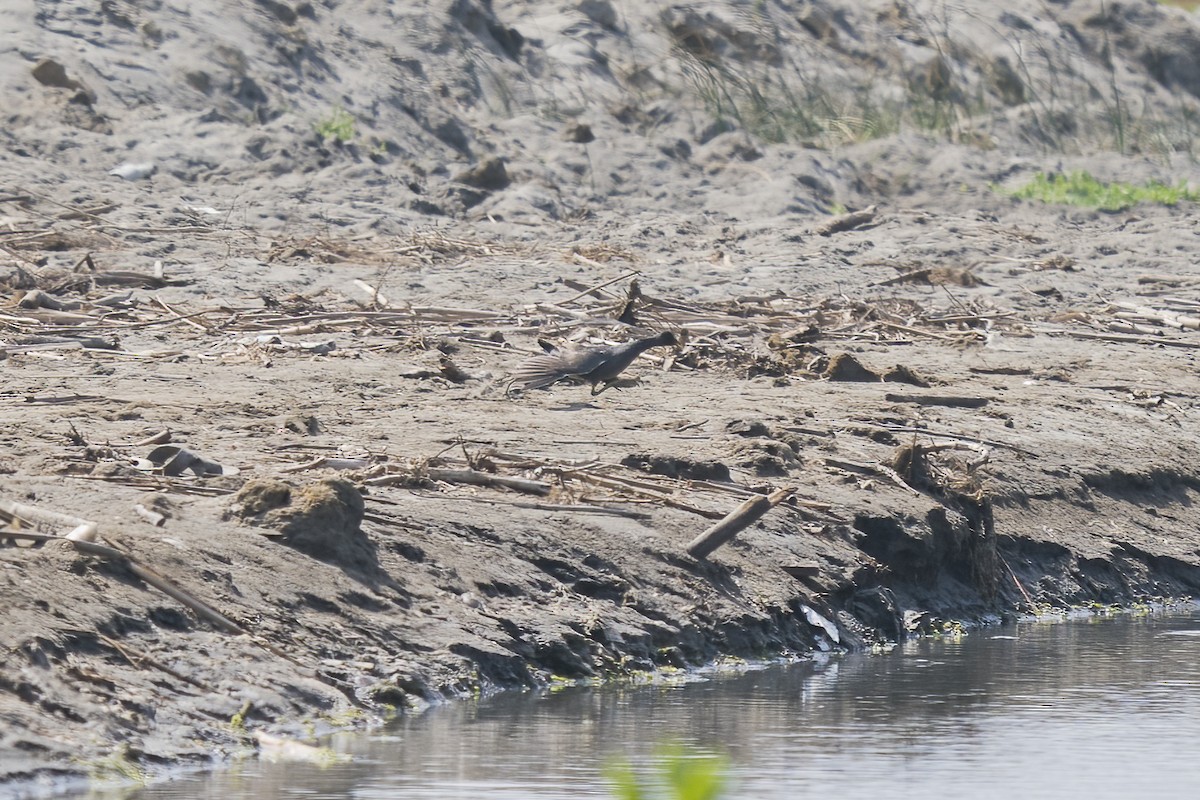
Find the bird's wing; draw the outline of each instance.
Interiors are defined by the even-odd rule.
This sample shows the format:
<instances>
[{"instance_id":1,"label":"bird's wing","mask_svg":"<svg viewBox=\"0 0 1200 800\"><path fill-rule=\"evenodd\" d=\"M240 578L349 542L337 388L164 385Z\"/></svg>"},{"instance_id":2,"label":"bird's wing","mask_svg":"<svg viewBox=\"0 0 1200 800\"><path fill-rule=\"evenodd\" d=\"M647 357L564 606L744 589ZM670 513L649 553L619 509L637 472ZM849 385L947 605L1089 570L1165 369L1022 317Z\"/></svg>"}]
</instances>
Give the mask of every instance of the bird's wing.
<instances>
[{"instance_id":1,"label":"bird's wing","mask_svg":"<svg viewBox=\"0 0 1200 800\"><path fill-rule=\"evenodd\" d=\"M584 376L590 379L594 371L603 367L612 359L617 351L617 347L609 346L598 346L572 352L562 356L563 368L568 374Z\"/></svg>"}]
</instances>

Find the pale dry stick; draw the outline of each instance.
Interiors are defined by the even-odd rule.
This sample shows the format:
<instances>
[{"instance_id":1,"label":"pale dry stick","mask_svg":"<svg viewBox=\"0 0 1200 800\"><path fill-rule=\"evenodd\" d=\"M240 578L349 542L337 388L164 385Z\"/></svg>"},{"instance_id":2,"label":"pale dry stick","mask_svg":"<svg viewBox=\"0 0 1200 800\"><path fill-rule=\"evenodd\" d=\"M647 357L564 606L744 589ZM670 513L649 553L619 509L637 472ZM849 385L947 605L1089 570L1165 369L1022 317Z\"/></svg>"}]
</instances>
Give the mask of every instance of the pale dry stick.
<instances>
[{"instance_id":1,"label":"pale dry stick","mask_svg":"<svg viewBox=\"0 0 1200 800\"><path fill-rule=\"evenodd\" d=\"M882 431L918 434L928 436L932 438L944 438L953 439L969 443L1009 449L1024 455L1033 456L1039 455L1034 452L1013 444L952 432L941 432L924 428L885 423L875 426L869 423L862 423Z\"/></svg>"},{"instance_id":2,"label":"pale dry stick","mask_svg":"<svg viewBox=\"0 0 1200 800\"><path fill-rule=\"evenodd\" d=\"M179 350L165 350L141 352L124 351L112 350L107 348L101 349L84 348L85 352L97 355L103 355L116 358L149 359L168 358L184 355L187 351Z\"/></svg>"},{"instance_id":3,"label":"pale dry stick","mask_svg":"<svg viewBox=\"0 0 1200 800\"><path fill-rule=\"evenodd\" d=\"M547 303L538 303L533 306L536 310L546 314L554 315L582 322L586 322L598 319L595 315L591 313L562 308L559 306Z\"/></svg>"},{"instance_id":4,"label":"pale dry stick","mask_svg":"<svg viewBox=\"0 0 1200 800\"><path fill-rule=\"evenodd\" d=\"M239 235L251 238L267 238L265 234L258 234L248 229L233 230L200 226L156 227L129 227L118 225L105 221L103 226L125 233L197 234L222 235L226 236L233 235ZM93 227L87 230L95 230Z\"/></svg>"},{"instance_id":5,"label":"pale dry stick","mask_svg":"<svg viewBox=\"0 0 1200 800\"><path fill-rule=\"evenodd\" d=\"M370 305L377 309L388 309L391 305L390 301L381 292L379 288L371 285L360 279L354 279L351 283L355 288L366 294L369 299Z\"/></svg>"},{"instance_id":6,"label":"pale dry stick","mask_svg":"<svg viewBox=\"0 0 1200 800\"><path fill-rule=\"evenodd\" d=\"M365 324L365 320L361 318L348 318L350 319L333 320L297 325L285 328L256 328L253 332L260 335L289 336L319 332L327 328L348 326Z\"/></svg>"},{"instance_id":7,"label":"pale dry stick","mask_svg":"<svg viewBox=\"0 0 1200 800\"><path fill-rule=\"evenodd\" d=\"M806 321L808 317L795 314L772 313L768 314L734 314L715 311L702 311L656 310L654 315L675 325L690 327L696 324L745 326L751 323L763 327L781 327L785 325L795 326L800 321Z\"/></svg>"},{"instance_id":8,"label":"pale dry stick","mask_svg":"<svg viewBox=\"0 0 1200 800\"><path fill-rule=\"evenodd\" d=\"M133 290L126 290L126 291L113 294L91 301L92 305L97 306L101 306L110 308L125 304L131 301L133 296Z\"/></svg>"},{"instance_id":9,"label":"pale dry stick","mask_svg":"<svg viewBox=\"0 0 1200 800\"><path fill-rule=\"evenodd\" d=\"M326 464L326 457L318 456L306 462L293 464L281 467L279 471L283 473L292 473L305 471L318 468Z\"/></svg>"},{"instance_id":10,"label":"pale dry stick","mask_svg":"<svg viewBox=\"0 0 1200 800\"><path fill-rule=\"evenodd\" d=\"M455 339L458 343L480 349L518 353L540 353L540 350L536 351L530 348L518 348L506 343L495 342L484 339L478 339L464 336L460 336Z\"/></svg>"},{"instance_id":11,"label":"pale dry stick","mask_svg":"<svg viewBox=\"0 0 1200 800\"><path fill-rule=\"evenodd\" d=\"M1169 305L1179 306L1196 311L1200 311L1200 301L1192 300L1174 296L1161 296L1161 301Z\"/></svg>"},{"instance_id":12,"label":"pale dry stick","mask_svg":"<svg viewBox=\"0 0 1200 800\"><path fill-rule=\"evenodd\" d=\"M192 595L149 568L142 565L126 552L111 546L81 539L68 539L64 536L30 533L19 531L4 531L0 536L42 542L66 541L84 554L100 556L122 563L141 579L191 609L199 616L225 631L231 633L248 635L247 631L212 607Z\"/></svg>"},{"instance_id":13,"label":"pale dry stick","mask_svg":"<svg viewBox=\"0 0 1200 800\"><path fill-rule=\"evenodd\" d=\"M165 524L167 517L160 513L152 510L141 504L134 504L134 510L137 514L154 527L161 527Z\"/></svg>"},{"instance_id":14,"label":"pale dry stick","mask_svg":"<svg viewBox=\"0 0 1200 800\"><path fill-rule=\"evenodd\" d=\"M511 319L511 315L468 309L459 309L439 307L413 307L405 310L334 312L313 313L290 317L271 316L264 318L249 318L236 321L242 329L258 330L253 325L268 329L279 324L304 322L310 324L320 321L350 320L361 323L365 321L378 323L411 324L481 322Z\"/></svg>"},{"instance_id":15,"label":"pale dry stick","mask_svg":"<svg viewBox=\"0 0 1200 800\"><path fill-rule=\"evenodd\" d=\"M214 486L208 486L201 484L192 484L179 480L156 476L90 475L69 475L74 479L106 482L135 488L209 497L229 495L234 493L236 489Z\"/></svg>"},{"instance_id":16,"label":"pale dry stick","mask_svg":"<svg viewBox=\"0 0 1200 800\"><path fill-rule=\"evenodd\" d=\"M603 466L603 462L594 459L584 460L574 460L566 459L556 460L552 462L539 457L496 450L490 450L483 453L487 457L519 464L525 468L552 467L559 470L584 469Z\"/></svg>"},{"instance_id":17,"label":"pale dry stick","mask_svg":"<svg viewBox=\"0 0 1200 800\"><path fill-rule=\"evenodd\" d=\"M692 487L727 493L743 497L751 497L760 495L760 493L745 487L734 484L725 484L707 481L689 481ZM832 511L834 504L819 501L807 500L793 497L789 505L801 507L817 511Z\"/></svg>"},{"instance_id":18,"label":"pale dry stick","mask_svg":"<svg viewBox=\"0 0 1200 800\"><path fill-rule=\"evenodd\" d=\"M16 260L27 264L36 269L40 269L44 265L33 257L25 255L20 249L14 249L7 243L0 242L0 250ZM31 273L18 265L16 268L26 275Z\"/></svg>"},{"instance_id":19,"label":"pale dry stick","mask_svg":"<svg viewBox=\"0 0 1200 800\"><path fill-rule=\"evenodd\" d=\"M658 491L653 491L632 486L624 482L610 479L585 472L571 472L563 472L564 477L568 476L601 486L619 491L630 492L651 498L665 505L709 518L719 518L722 514L694 506L675 499Z\"/></svg>"},{"instance_id":20,"label":"pale dry stick","mask_svg":"<svg viewBox=\"0 0 1200 800\"><path fill-rule=\"evenodd\" d=\"M526 493L541 495L548 495L552 489L551 485L543 482L495 475L468 469L459 470L439 468L426 468L425 473L430 479L449 483L474 485L495 488L504 488ZM421 473L415 470L404 474L388 474L364 479L362 484L372 486L386 486L410 481Z\"/></svg>"},{"instance_id":21,"label":"pale dry stick","mask_svg":"<svg viewBox=\"0 0 1200 800\"><path fill-rule=\"evenodd\" d=\"M617 464L600 464L596 469L604 470L608 479L621 482L627 485L656 492L679 487L680 483L666 479L659 481L653 481L621 475L612 475L609 470L627 470L627 468Z\"/></svg>"},{"instance_id":22,"label":"pale dry stick","mask_svg":"<svg viewBox=\"0 0 1200 800\"><path fill-rule=\"evenodd\" d=\"M341 458L320 456L308 462L281 467L280 472L299 472L323 467L338 470L355 470L369 468L374 462L369 458Z\"/></svg>"},{"instance_id":23,"label":"pale dry stick","mask_svg":"<svg viewBox=\"0 0 1200 800\"><path fill-rule=\"evenodd\" d=\"M84 256L76 266L75 271L70 278L59 284L60 287L68 287L77 285L86 281L97 286L132 286L146 288L160 288L168 283L165 279L160 276L132 270L105 270L101 271L95 266L90 253ZM92 271L83 273L79 272L78 267L85 262Z\"/></svg>"},{"instance_id":24,"label":"pale dry stick","mask_svg":"<svg viewBox=\"0 0 1200 800\"><path fill-rule=\"evenodd\" d=\"M26 309L46 309L54 311L76 311L83 305L78 301L63 301L52 295L40 289L30 289L18 302L18 307Z\"/></svg>"},{"instance_id":25,"label":"pale dry stick","mask_svg":"<svg viewBox=\"0 0 1200 800\"><path fill-rule=\"evenodd\" d=\"M185 320L219 312L219 309L196 312L176 317L132 323L107 323L99 325L73 327L62 329L51 327L47 329L46 333L68 333L91 332L124 331L164 325L173 325ZM4 315L0 315L1 320Z\"/></svg>"},{"instance_id":26,"label":"pale dry stick","mask_svg":"<svg viewBox=\"0 0 1200 800\"><path fill-rule=\"evenodd\" d=\"M901 324L885 321L876 321L873 326L886 328L943 341L959 342L963 339L963 335L949 335ZM967 336L973 337L973 333Z\"/></svg>"},{"instance_id":27,"label":"pale dry stick","mask_svg":"<svg viewBox=\"0 0 1200 800\"><path fill-rule=\"evenodd\" d=\"M456 499L495 505L505 505L519 508L551 512L563 512L593 514L615 516L634 519L647 519L651 517L649 513L624 509L601 505L594 505L585 502L574 504L544 503L513 501L490 497L477 497L465 496Z\"/></svg>"},{"instance_id":28,"label":"pale dry stick","mask_svg":"<svg viewBox=\"0 0 1200 800\"><path fill-rule=\"evenodd\" d=\"M796 492L793 487L785 487L774 491L768 495L760 495L746 501L696 537L686 548L688 554L697 559L704 560L716 549L761 518L769 511Z\"/></svg>"},{"instance_id":29,"label":"pale dry stick","mask_svg":"<svg viewBox=\"0 0 1200 800\"><path fill-rule=\"evenodd\" d=\"M172 437L172 433L170 429L164 429L164 430L131 444L130 447L143 447L151 445L165 444L171 441Z\"/></svg>"},{"instance_id":30,"label":"pale dry stick","mask_svg":"<svg viewBox=\"0 0 1200 800\"><path fill-rule=\"evenodd\" d=\"M633 270L625 274L593 286L562 302L563 305L573 303L581 299L613 284L641 275L641 270ZM603 268L603 265L581 256L576 252L573 257L582 262L594 267Z\"/></svg>"},{"instance_id":31,"label":"pale dry stick","mask_svg":"<svg viewBox=\"0 0 1200 800\"><path fill-rule=\"evenodd\" d=\"M886 478L897 486L914 495L920 495L919 491L907 483L895 470L880 463L871 464L827 457L824 460L825 466L850 472Z\"/></svg>"},{"instance_id":32,"label":"pale dry stick","mask_svg":"<svg viewBox=\"0 0 1200 800\"><path fill-rule=\"evenodd\" d=\"M1125 321L1112 321L1105 324L1105 328L1115 333L1128 334L1138 334L1146 336L1157 336L1162 334L1160 329Z\"/></svg>"},{"instance_id":33,"label":"pale dry stick","mask_svg":"<svg viewBox=\"0 0 1200 800\"><path fill-rule=\"evenodd\" d=\"M97 318L88 314L82 314L43 308L25 308L22 312L21 321L27 324L31 322L41 325L75 326L87 322L96 322Z\"/></svg>"},{"instance_id":34,"label":"pale dry stick","mask_svg":"<svg viewBox=\"0 0 1200 800\"><path fill-rule=\"evenodd\" d=\"M547 320L546 324L525 331L544 337L557 336L565 339L572 332L582 328L602 326L616 326L620 324L616 319L601 317L590 317L585 319L573 320L564 320L553 322Z\"/></svg>"},{"instance_id":35,"label":"pale dry stick","mask_svg":"<svg viewBox=\"0 0 1200 800\"><path fill-rule=\"evenodd\" d=\"M1136 280L1138 285L1153 284L1164 284L1159 288L1140 291L1137 293L1144 296L1159 296L1165 293L1181 288L1192 286L1198 282L1198 278L1175 275L1157 274L1142 274L1137 276Z\"/></svg>"},{"instance_id":36,"label":"pale dry stick","mask_svg":"<svg viewBox=\"0 0 1200 800\"><path fill-rule=\"evenodd\" d=\"M411 306L410 310L417 317L438 317L445 321L469 321L510 318L509 314L493 311L435 306Z\"/></svg>"},{"instance_id":37,"label":"pale dry stick","mask_svg":"<svg viewBox=\"0 0 1200 800\"><path fill-rule=\"evenodd\" d=\"M276 646L260 637L251 635L250 632L214 608L175 584L170 580L138 561L124 549L108 544L102 544L81 539L69 539L60 536L6 531L2 536L43 542L66 541L82 553L108 558L123 564L127 569L146 583L160 590L218 628L228 633L245 636L251 641L275 655L299 666L299 662Z\"/></svg>"},{"instance_id":38,"label":"pale dry stick","mask_svg":"<svg viewBox=\"0 0 1200 800\"><path fill-rule=\"evenodd\" d=\"M1191 349L1200 349L1200 342L1194 341L1165 338L1160 335L1152 336L1126 335L1113 333L1109 334L1097 332L1061 330L1044 330L1049 335L1064 335L1075 338L1106 341L1118 343L1145 345L1158 345Z\"/></svg>"},{"instance_id":39,"label":"pale dry stick","mask_svg":"<svg viewBox=\"0 0 1200 800\"><path fill-rule=\"evenodd\" d=\"M44 341L36 341L20 344L9 345L5 347L9 353L19 353L77 349L98 350L114 350L110 342L97 337L56 339L52 337L28 336L22 338ZM97 377L90 375L53 376L65 379L72 378L86 378Z\"/></svg>"},{"instance_id":40,"label":"pale dry stick","mask_svg":"<svg viewBox=\"0 0 1200 800\"><path fill-rule=\"evenodd\" d=\"M552 488L550 484L540 481L500 476L471 469L451 469L430 467L425 469L430 479L453 483L460 483L491 487L506 488L525 493L541 495L548 495Z\"/></svg>"},{"instance_id":41,"label":"pale dry stick","mask_svg":"<svg viewBox=\"0 0 1200 800\"><path fill-rule=\"evenodd\" d=\"M1111 305L1125 310L1112 315L1120 319L1142 319L1181 329L1200 330L1200 318L1196 317L1171 313L1132 303L1118 302Z\"/></svg>"},{"instance_id":42,"label":"pale dry stick","mask_svg":"<svg viewBox=\"0 0 1200 800\"><path fill-rule=\"evenodd\" d=\"M997 311L988 313L938 314L931 314L924 317L926 322L948 323L971 322L991 322L997 320L1009 319L1016 316L1016 311Z\"/></svg>"},{"instance_id":43,"label":"pale dry stick","mask_svg":"<svg viewBox=\"0 0 1200 800\"><path fill-rule=\"evenodd\" d=\"M170 315L176 319L202 332L208 332L209 328L191 319L180 314L173 309L164 301L156 295L154 298L155 303Z\"/></svg>"},{"instance_id":44,"label":"pale dry stick","mask_svg":"<svg viewBox=\"0 0 1200 800\"><path fill-rule=\"evenodd\" d=\"M720 483L704 480L690 480L689 487L695 489L705 489L717 492L735 495L742 497L750 497L757 496L761 494L741 485Z\"/></svg>"},{"instance_id":45,"label":"pale dry stick","mask_svg":"<svg viewBox=\"0 0 1200 800\"><path fill-rule=\"evenodd\" d=\"M322 445L303 442L290 442L274 446L273 450L277 452L281 451L296 450L331 451L336 451L340 449L341 445L332 444L326 445Z\"/></svg>"},{"instance_id":46,"label":"pale dry stick","mask_svg":"<svg viewBox=\"0 0 1200 800\"><path fill-rule=\"evenodd\" d=\"M127 645L118 642L102 634L98 634L98 639L108 645L121 654L133 666L140 669L143 663L177 679L210 693L212 688L200 681L187 676L147 655L138 651Z\"/></svg>"},{"instance_id":47,"label":"pale dry stick","mask_svg":"<svg viewBox=\"0 0 1200 800\"><path fill-rule=\"evenodd\" d=\"M1031 611L1036 608L1036 604L1021 583L1011 566L1001 554L997 553L997 556L1009 572L1016 586L1028 604Z\"/></svg>"},{"instance_id":48,"label":"pale dry stick","mask_svg":"<svg viewBox=\"0 0 1200 800\"><path fill-rule=\"evenodd\" d=\"M71 213L104 225L108 224L105 220L95 214L76 207L65 204L55 200L48 196L22 188L21 191L33 197L66 210ZM106 234L102 231L97 231L92 228L84 228L84 230L93 231L115 242L115 238ZM34 213L47 219L65 219L65 217L54 217L50 215L35 211ZM78 229L81 226L70 226Z\"/></svg>"},{"instance_id":49,"label":"pale dry stick","mask_svg":"<svg viewBox=\"0 0 1200 800\"><path fill-rule=\"evenodd\" d=\"M0 511L29 523L44 525L75 527L91 523L91 521L75 516L31 505L4 500L0 500Z\"/></svg>"}]
</instances>

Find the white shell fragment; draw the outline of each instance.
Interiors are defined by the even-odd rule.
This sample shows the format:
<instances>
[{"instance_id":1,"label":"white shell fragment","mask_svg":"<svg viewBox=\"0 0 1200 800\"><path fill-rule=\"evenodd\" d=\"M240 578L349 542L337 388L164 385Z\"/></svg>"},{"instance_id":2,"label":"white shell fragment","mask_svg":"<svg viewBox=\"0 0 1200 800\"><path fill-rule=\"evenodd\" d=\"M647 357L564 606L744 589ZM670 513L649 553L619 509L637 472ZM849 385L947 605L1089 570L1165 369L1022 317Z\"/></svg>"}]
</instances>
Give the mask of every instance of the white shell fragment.
<instances>
[{"instance_id":1,"label":"white shell fragment","mask_svg":"<svg viewBox=\"0 0 1200 800\"><path fill-rule=\"evenodd\" d=\"M152 162L143 162L141 163L124 163L110 170L109 174L116 176L129 181L141 180L152 176L157 170L157 166Z\"/></svg>"}]
</instances>

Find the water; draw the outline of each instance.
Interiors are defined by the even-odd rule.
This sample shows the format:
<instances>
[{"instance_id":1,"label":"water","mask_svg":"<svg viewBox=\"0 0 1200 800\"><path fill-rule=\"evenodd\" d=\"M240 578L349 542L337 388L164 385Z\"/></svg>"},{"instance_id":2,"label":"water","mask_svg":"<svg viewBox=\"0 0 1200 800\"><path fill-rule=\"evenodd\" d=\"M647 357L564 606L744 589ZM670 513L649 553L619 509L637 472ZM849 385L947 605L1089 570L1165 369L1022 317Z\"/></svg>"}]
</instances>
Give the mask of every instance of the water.
<instances>
[{"instance_id":1,"label":"water","mask_svg":"<svg viewBox=\"0 0 1200 800\"><path fill-rule=\"evenodd\" d=\"M1060 623L1033 623L975 632L959 640L913 642L882 655L848 655L822 663L776 667L679 685L618 689L568 689L540 697L517 695L443 707L377 734L336 737L333 748L353 755L355 761L322 769L312 765L252 763L217 775L181 780L123 794L129 800L179 800L195 798L276 798L394 800L401 798L561 800L613 797L602 772L611 759L622 756L642 769L664 739L729 756L732 799L857 798L1192 798L1200 796L1200 613L1185 615L1104 618Z\"/></svg>"}]
</instances>

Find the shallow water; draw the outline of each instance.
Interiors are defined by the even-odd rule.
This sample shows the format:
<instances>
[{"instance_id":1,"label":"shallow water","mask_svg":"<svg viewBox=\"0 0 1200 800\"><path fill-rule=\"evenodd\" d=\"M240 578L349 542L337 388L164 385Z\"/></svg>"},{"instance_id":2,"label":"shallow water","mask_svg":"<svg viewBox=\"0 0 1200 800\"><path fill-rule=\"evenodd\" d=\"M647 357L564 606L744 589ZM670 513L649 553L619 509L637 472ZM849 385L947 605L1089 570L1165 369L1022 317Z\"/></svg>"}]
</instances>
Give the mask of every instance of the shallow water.
<instances>
[{"instance_id":1,"label":"shallow water","mask_svg":"<svg viewBox=\"0 0 1200 800\"><path fill-rule=\"evenodd\" d=\"M1200 796L1200 613L1087 619L1063 623L1032 623L974 632L960 639L915 641L882 655L848 655L819 663L774 667L697 682L626 689L567 689L546 696L518 695L442 707L377 734L337 737L333 748L354 755L354 761L322 769L306 764L249 764L227 772L123 793L128 800L182 800L186 798L448 798L543 798L612 797L602 771L613 758L624 757L643 767L659 744L668 739L729 757L732 798L1063 798L1192 798Z\"/></svg>"}]
</instances>

